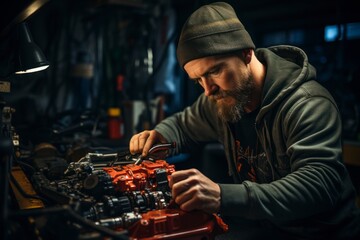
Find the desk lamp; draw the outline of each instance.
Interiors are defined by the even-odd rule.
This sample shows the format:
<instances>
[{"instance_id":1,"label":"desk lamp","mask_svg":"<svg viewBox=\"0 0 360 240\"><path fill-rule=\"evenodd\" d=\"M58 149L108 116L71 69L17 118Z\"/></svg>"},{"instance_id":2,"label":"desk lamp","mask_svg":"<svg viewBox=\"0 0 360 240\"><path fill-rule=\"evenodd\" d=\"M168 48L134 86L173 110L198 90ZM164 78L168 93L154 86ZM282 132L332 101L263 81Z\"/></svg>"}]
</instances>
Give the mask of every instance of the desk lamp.
<instances>
[{"instance_id":1,"label":"desk lamp","mask_svg":"<svg viewBox=\"0 0 360 240\"><path fill-rule=\"evenodd\" d=\"M17 136L11 124L11 116L14 109L6 106L5 102L1 100L0 103L0 191L0 239L7 239L7 234L8 202L9 180L9 175L11 171L12 161L14 154L14 145L19 143L18 142ZM10 76L13 74L23 74L35 72L43 70L49 67L49 63L44 56L40 48L34 43L30 32L25 22L21 22L18 26L15 32L14 41L15 41L15 45L13 49L13 54L14 61L12 62L13 66L10 66ZM10 92L10 83L0 81L0 92Z\"/></svg>"}]
</instances>

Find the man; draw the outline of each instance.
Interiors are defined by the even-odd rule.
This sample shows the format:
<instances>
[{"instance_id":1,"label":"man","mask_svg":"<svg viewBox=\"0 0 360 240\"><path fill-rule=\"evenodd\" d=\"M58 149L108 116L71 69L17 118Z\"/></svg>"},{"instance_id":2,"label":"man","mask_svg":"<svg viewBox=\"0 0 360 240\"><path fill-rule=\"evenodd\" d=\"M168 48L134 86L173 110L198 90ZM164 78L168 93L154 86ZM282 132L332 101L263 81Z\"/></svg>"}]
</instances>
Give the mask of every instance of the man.
<instances>
[{"instance_id":1,"label":"man","mask_svg":"<svg viewBox=\"0 0 360 240\"><path fill-rule=\"evenodd\" d=\"M348 174L342 162L341 123L338 109L333 99L328 92L315 81L316 75L315 70L308 62L306 54L299 48L288 46L279 46L256 50L251 38L229 4L218 2L201 7L191 15L184 25L180 37L177 50L178 61L192 81L201 85L205 91L191 107L166 119L150 131L145 131L133 136L130 142L130 152L141 153L145 156L152 145L157 143L176 142L177 146L174 154L185 151L202 142L218 141L224 145L230 174L234 180L234 184L217 184L195 169L178 171L173 174L170 182L173 198L180 208L186 211L198 209L210 213L219 213L229 225L230 229L226 239L253 239L266 236L276 239L353 239L359 228L358 214L355 205L355 193Z\"/></svg>"}]
</instances>

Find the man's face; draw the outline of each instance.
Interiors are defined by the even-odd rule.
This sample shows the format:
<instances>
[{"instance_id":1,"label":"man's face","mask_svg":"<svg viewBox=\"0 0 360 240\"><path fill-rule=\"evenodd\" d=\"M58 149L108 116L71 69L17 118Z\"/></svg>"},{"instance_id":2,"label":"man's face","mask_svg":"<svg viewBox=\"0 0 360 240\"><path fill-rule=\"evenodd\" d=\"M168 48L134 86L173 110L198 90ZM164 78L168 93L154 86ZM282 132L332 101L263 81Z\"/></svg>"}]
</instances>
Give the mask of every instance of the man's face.
<instances>
[{"instance_id":1,"label":"man's face","mask_svg":"<svg viewBox=\"0 0 360 240\"><path fill-rule=\"evenodd\" d=\"M215 56L202 58L193 60L187 63L184 67L185 70L189 76L189 78L198 83L204 88L205 94L207 96L215 102L218 109L218 114L224 121L235 122L240 120L246 106L247 105L254 86L253 78L249 70L243 61L239 56L229 55L224 56Z\"/></svg>"}]
</instances>

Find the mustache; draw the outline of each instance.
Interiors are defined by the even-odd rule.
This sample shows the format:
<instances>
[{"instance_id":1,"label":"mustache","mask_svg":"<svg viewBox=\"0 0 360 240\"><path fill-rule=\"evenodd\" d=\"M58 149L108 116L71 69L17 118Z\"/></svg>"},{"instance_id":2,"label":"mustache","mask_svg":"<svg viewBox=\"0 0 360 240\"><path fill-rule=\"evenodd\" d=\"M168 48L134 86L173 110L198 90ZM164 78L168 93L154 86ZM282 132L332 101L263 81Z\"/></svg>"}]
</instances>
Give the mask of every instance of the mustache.
<instances>
[{"instance_id":1,"label":"mustache","mask_svg":"<svg viewBox=\"0 0 360 240\"><path fill-rule=\"evenodd\" d=\"M238 95L236 91L232 90L218 90L218 91L214 93L214 94L210 96L210 100L211 99L215 101L226 97L236 97Z\"/></svg>"}]
</instances>

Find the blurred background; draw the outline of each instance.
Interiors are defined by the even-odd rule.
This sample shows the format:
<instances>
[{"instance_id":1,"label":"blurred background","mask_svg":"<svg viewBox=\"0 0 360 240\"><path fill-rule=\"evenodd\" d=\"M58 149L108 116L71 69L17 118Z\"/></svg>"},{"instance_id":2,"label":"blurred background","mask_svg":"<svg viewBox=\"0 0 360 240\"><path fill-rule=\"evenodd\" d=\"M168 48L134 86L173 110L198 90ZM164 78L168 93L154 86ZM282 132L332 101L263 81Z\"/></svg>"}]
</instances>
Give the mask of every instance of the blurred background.
<instances>
[{"instance_id":1,"label":"blurred background","mask_svg":"<svg viewBox=\"0 0 360 240\"><path fill-rule=\"evenodd\" d=\"M176 0L37 0L2 0L0 4L0 73L2 105L13 108L11 122L20 138L20 147L26 149L43 142L67 142L66 146L83 145L115 147L127 147L130 137L137 132L154 127L159 121L191 104L203 90L188 80L176 61L176 45L182 25L190 14L201 5L216 1ZM295 45L305 50L311 63L317 68L318 80L332 93L338 104L343 120L345 157L352 171L358 172L360 149L359 105L360 81L360 14L353 0L303 1L283 0L233 0L228 2L234 7L258 48L281 44ZM50 65L45 71L18 75L13 74L12 65L16 56L16 31L25 21L33 40L43 52ZM174 160L182 168L194 166L189 159L213 156L221 158L221 146L212 144ZM197 166L210 172L215 171L211 164L206 166ZM224 179L217 174L214 178Z\"/></svg>"}]
</instances>

